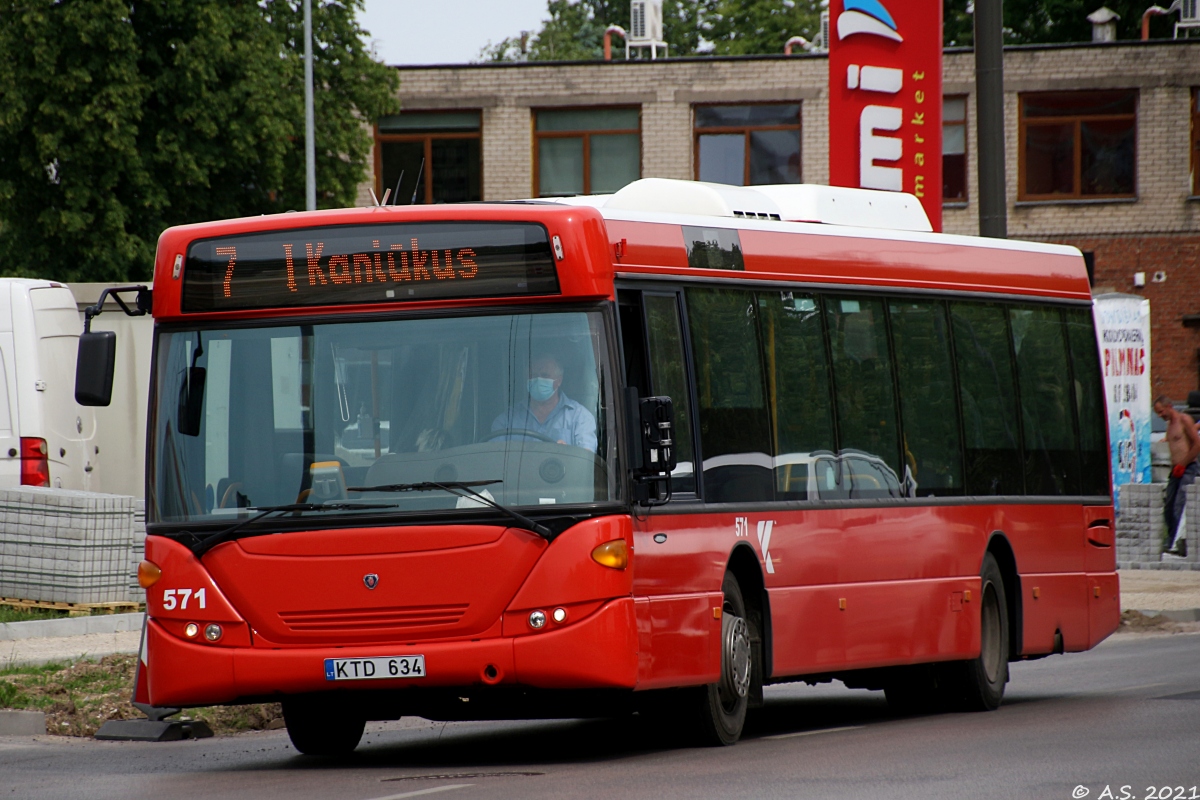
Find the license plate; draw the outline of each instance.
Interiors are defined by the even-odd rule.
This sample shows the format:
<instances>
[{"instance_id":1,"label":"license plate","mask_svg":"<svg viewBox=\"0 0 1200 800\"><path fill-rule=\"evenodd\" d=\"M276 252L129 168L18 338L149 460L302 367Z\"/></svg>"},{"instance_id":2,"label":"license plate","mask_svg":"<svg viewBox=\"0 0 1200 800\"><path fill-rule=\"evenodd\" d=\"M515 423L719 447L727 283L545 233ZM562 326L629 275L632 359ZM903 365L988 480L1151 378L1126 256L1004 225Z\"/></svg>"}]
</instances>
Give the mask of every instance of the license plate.
<instances>
[{"instance_id":1,"label":"license plate","mask_svg":"<svg viewBox=\"0 0 1200 800\"><path fill-rule=\"evenodd\" d=\"M421 678L425 676L425 664L423 654L388 657L324 659L325 677L329 681L350 680L393 679Z\"/></svg>"}]
</instances>

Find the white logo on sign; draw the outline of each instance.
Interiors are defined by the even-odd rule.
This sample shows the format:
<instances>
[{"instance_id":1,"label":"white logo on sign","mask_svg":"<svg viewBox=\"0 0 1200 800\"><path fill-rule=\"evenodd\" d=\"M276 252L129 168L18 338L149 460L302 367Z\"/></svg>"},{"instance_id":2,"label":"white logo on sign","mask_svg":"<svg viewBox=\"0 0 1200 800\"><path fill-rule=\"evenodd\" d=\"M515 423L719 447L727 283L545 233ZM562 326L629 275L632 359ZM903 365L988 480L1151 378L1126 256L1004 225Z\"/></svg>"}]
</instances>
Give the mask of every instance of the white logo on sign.
<instances>
[{"instance_id":1,"label":"white logo on sign","mask_svg":"<svg viewBox=\"0 0 1200 800\"><path fill-rule=\"evenodd\" d=\"M767 572L773 574L774 570L772 560L769 551L770 542L774 521L759 521L757 524L757 536Z\"/></svg>"}]
</instances>

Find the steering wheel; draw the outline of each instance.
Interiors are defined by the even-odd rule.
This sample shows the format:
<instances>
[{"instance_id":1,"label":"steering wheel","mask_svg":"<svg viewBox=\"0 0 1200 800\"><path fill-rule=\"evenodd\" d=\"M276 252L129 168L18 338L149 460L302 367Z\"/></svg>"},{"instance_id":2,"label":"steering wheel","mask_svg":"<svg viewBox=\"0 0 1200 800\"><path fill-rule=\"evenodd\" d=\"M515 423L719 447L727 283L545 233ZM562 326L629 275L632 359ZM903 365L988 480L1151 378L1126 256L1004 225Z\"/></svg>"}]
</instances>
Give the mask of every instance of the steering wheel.
<instances>
[{"instance_id":1,"label":"steering wheel","mask_svg":"<svg viewBox=\"0 0 1200 800\"><path fill-rule=\"evenodd\" d=\"M490 441L505 436L524 436L545 442L558 444L558 440L535 431L524 429L500 429L491 432L484 437L483 441Z\"/></svg>"}]
</instances>

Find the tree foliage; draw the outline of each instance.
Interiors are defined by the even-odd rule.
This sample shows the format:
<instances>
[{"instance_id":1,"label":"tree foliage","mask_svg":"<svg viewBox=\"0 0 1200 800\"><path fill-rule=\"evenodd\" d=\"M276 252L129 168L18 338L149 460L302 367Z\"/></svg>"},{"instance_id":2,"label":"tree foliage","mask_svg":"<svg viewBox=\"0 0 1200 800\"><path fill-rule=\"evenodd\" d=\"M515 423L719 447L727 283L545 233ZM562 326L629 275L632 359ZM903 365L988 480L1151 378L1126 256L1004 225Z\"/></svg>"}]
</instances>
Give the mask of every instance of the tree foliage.
<instances>
[{"instance_id":1,"label":"tree foliage","mask_svg":"<svg viewBox=\"0 0 1200 800\"><path fill-rule=\"evenodd\" d=\"M122 281L149 277L157 236L169 225L304 208L303 16L299 0L125 0L2 0L0 8L0 273L78 281ZM362 123L395 110L396 73L366 55L355 16L362 0L329 0L313 4L318 193L321 206L348 205L365 174L370 138Z\"/></svg>"},{"instance_id":2,"label":"tree foliage","mask_svg":"<svg viewBox=\"0 0 1200 800\"><path fill-rule=\"evenodd\" d=\"M1024 44L1086 42L1092 40L1092 26L1086 16L1105 5L1121 16L1117 23L1117 39L1140 39L1141 15L1152 3L1129 0L1003 0L1004 40L1006 44ZM971 46L973 42L973 0L944 0L944 40L947 45ZM1150 38L1171 38L1176 17L1158 16L1150 19Z\"/></svg>"},{"instance_id":3,"label":"tree foliage","mask_svg":"<svg viewBox=\"0 0 1200 800\"><path fill-rule=\"evenodd\" d=\"M628 0L548 0L548 16L539 31L525 31L484 48L479 56L482 61L541 61L596 60L603 58L603 33L609 25L618 25L628 31L630 27L630 5ZM719 0L664 0L663 7L664 40L670 45L669 55L677 57L702 54L711 51L711 43L706 35L711 30L712 18ZM624 43L618 36L612 39L613 52L623 51Z\"/></svg>"},{"instance_id":4,"label":"tree foliage","mask_svg":"<svg viewBox=\"0 0 1200 800\"><path fill-rule=\"evenodd\" d=\"M820 0L664 0L664 38L670 46L670 56L781 54L788 38L798 35L812 41L818 34L820 15L827 5ZM590 60L602 58L602 35L610 23L629 28L629 2L618 0L548 0L548 17L538 31L526 31L484 48L479 57L485 61L515 61ZM1139 39L1141 15L1147 4L1126 0L1004 0L1005 43L1011 44L1081 42L1092 40L1092 27L1086 16L1105 4L1119 14L1118 39ZM943 0L944 42L947 46L971 46L973 42L973 0ZM1174 17L1152 17L1151 38L1170 38ZM613 48L624 48L619 38L614 38Z\"/></svg>"}]
</instances>

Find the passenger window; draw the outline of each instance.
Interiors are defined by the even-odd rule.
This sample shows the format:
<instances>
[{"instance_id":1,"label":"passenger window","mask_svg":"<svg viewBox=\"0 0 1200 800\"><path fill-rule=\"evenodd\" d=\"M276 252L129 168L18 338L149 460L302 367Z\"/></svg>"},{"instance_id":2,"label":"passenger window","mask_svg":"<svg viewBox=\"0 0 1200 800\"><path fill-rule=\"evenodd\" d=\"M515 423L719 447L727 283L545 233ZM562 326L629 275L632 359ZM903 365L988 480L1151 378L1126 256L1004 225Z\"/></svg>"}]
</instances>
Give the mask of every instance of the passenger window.
<instances>
[{"instance_id":1,"label":"passenger window","mask_svg":"<svg viewBox=\"0 0 1200 800\"><path fill-rule=\"evenodd\" d=\"M1046 307L1010 308L1013 348L1016 355L1025 449L1026 495L1079 494L1079 459L1070 381L1070 368L1062 320L1059 309Z\"/></svg>"},{"instance_id":2,"label":"passenger window","mask_svg":"<svg viewBox=\"0 0 1200 800\"><path fill-rule=\"evenodd\" d=\"M774 483L770 424L758 334L757 304L753 292L719 289L692 289L687 291L688 311L694 356L701 448L704 460L704 497L709 502L740 502L773 500Z\"/></svg>"},{"instance_id":3,"label":"passenger window","mask_svg":"<svg viewBox=\"0 0 1200 800\"><path fill-rule=\"evenodd\" d=\"M894 389L882 301L872 298L826 298L825 304L831 349L834 384L837 401L837 415L841 452L855 451L878 459L897 476L906 474L900 462ZM858 493L859 497L875 496L884 497L892 496L884 488L876 494Z\"/></svg>"},{"instance_id":4,"label":"passenger window","mask_svg":"<svg viewBox=\"0 0 1200 800\"><path fill-rule=\"evenodd\" d=\"M676 469L673 473L673 492L696 492L696 485L689 390L684 368L683 340L678 303L675 294L647 294L643 296L646 318L652 390L655 395L672 397L675 417Z\"/></svg>"},{"instance_id":5,"label":"passenger window","mask_svg":"<svg viewBox=\"0 0 1200 800\"><path fill-rule=\"evenodd\" d=\"M1065 311L1072 365L1077 419L1079 428L1081 467L1081 494L1107 497L1111 491L1109 480L1109 461L1105 413L1099 356L1091 309L1071 309Z\"/></svg>"},{"instance_id":6,"label":"passenger window","mask_svg":"<svg viewBox=\"0 0 1200 800\"><path fill-rule=\"evenodd\" d=\"M1021 463L1020 440L1013 366L1009 349L1007 316L1004 307L979 303L952 303L951 310L964 433L965 489L967 495L1021 495L1024 487Z\"/></svg>"},{"instance_id":7,"label":"passenger window","mask_svg":"<svg viewBox=\"0 0 1200 800\"><path fill-rule=\"evenodd\" d=\"M901 405L904 462L911 473L916 496L961 495L963 487L958 409L955 396L950 344L945 307L940 301L892 301L889 308Z\"/></svg>"},{"instance_id":8,"label":"passenger window","mask_svg":"<svg viewBox=\"0 0 1200 800\"><path fill-rule=\"evenodd\" d=\"M820 451L831 453L836 449L829 364L826 354L822 319L815 297L789 292L763 292L758 295L766 366L767 387L774 438L776 498L790 500L816 499L817 494L809 495L809 478L814 474L819 481L823 473L813 471L814 454ZM831 474L831 462L826 460L824 473ZM820 489L820 496L824 497L835 488Z\"/></svg>"}]
</instances>

